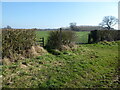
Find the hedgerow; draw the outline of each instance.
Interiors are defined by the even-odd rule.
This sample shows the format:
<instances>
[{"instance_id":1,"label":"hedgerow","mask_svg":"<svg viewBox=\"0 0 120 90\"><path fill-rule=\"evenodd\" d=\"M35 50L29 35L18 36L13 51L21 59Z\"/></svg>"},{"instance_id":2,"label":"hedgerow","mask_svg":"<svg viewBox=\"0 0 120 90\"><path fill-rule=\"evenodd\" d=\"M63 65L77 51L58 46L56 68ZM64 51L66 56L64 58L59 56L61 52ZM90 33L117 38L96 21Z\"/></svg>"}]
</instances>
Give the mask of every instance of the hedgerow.
<instances>
[{"instance_id":1,"label":"hedgerow","mask_svg":"<svg viewBox=\"0 0 120 90\"><path fill-rule=\"evenodd\" d=\"M3 29L2 32L2 58L7 57L7 58L11 58L14 54L23 54L35 44L35 39L36 35L35 34L35 30L27 29Z\"/></svg>"},{"instance_id":2,"label":"hedgerow","mask_svg":"<svg viewBox=\"0 0 120 90\"><path fill-rule=\"evenodd\" d=\"M120 40L120 34L119 36L120 30L93 30L95 31L91 31L89 35L89 38L88 43L96 43L97 42L106 40L107 41L115 41Z\"/></svg>"}]
</instances>

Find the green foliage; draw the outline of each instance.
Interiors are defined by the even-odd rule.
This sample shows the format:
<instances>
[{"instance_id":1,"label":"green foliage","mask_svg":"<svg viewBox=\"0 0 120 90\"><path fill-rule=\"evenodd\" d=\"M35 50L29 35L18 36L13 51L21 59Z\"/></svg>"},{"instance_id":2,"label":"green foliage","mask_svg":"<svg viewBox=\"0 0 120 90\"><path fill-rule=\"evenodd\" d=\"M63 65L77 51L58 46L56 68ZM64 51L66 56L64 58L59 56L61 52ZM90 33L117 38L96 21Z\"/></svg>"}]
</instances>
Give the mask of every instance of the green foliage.
<instances>
[{"instance_id":1,"label":"green foliage","mask_svg":"<svg viewBox=\"0 0 120 90\"><path fill-rule=\"evenodd\" d=\"M2 58L2 53L1 55L2 51L2 34L0 30L0 59ZM3 60L0 60L0 64L0 66L2 62L1 61Z\"/></svg>"},{"instance_id":2,"label":"green foliage","mask_svg":"<svg viewBox=\"0 0 120 90\"><path fill-rule=\"evenodd\" d=\"M46 43L47 48L54 49L60 49L62 45L68 45L68 46L73 43L75 42L76 35L74 31L51 31L48 38L47 45Z\"/></svg>"},{"instance_id":3,"label":"green foliage","mask_svg":"<svg viewBox=\"0 0 120 90\"><path fill-rule=\"evenodd\" d=\"M3 59L5 57L9 57L10 59L11 55L18 54L23 54L24 52L25 51L31 48L31 46L35 44L35 30L24 29L20 30L22 29L3 29L2 32L2 53Z\"/></svg>"},{"instance_id":4,"label":"green foliage","mask_svg":"<svg viewBox=\"0 0 120 90\"><path fill-rule=\"evenodd\" d=\"M95 43L101 41L107 40L108 41L115 41L120 40L120 34L119 36L120 30L94 30L96 31L91 31L91 33L89 35L89 43Z\"/></svg>"}]
</instances>

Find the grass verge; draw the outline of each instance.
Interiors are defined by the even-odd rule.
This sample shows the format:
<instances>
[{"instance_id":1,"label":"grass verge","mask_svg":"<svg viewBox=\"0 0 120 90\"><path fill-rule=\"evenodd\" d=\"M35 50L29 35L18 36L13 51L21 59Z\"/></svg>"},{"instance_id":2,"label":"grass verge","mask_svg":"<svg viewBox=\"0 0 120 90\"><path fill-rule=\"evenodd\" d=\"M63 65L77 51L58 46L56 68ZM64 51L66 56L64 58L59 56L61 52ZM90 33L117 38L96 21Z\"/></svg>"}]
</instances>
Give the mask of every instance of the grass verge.
<instances>
[{"instance_id":1,"label":"grass verge","mask_svg":"<svg viewBox=\"0 0 120 90\"><path fill-rule=\"evenodd\" d=\"M102 44L104 43L99 43L97 44L91 44L79 45L77 49L70 51L64 51L60 52L60 55L53 55L49 53L45 54L46 55L35 57L37 58L30 59L20 60L17 62L12 63L12 64L7 66L3 66L3 87L6 88L42 88L40 87L49 88L117 88L119 84L118 77L118 73L116 69L117 69L118 63L118 44L116 43Z\"/></svg>"}]
</instances>

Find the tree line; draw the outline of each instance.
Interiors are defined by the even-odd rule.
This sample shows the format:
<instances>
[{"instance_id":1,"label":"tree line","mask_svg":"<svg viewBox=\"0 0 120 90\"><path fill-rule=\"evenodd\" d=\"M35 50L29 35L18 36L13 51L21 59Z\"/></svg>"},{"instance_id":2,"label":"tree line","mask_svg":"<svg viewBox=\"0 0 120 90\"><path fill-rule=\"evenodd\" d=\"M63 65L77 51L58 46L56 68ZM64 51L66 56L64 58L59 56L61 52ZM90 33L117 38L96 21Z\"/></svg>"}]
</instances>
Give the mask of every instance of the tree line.
<instances>
[{"instance_id":1,"label":"tree line","mask_svg":"<svg viewBox=\"0 0 120 90\"><path fill-rule=\"evenodd\" d=\"M101 24L100 22L98 26L76 26L78 25L74 22L73 22L69 24L70 26L63 29L66 30L70 30L77 31L81 31L84 30L82 31L86 30L84 31L89 30L87 31L91 30L89 31L94 30L116 30L112 27L115 26L119 21L116 17L112 16L105 16L102 21ZM37 30L41 30L39 31L45 30L43 31L50 30L48 31L53 30L59 30L57 29L40 29L34 28ZM4 29L12 29L12 27L8 25L7 26L7 27L2 28Z\"/></svg>"}]
</instances>

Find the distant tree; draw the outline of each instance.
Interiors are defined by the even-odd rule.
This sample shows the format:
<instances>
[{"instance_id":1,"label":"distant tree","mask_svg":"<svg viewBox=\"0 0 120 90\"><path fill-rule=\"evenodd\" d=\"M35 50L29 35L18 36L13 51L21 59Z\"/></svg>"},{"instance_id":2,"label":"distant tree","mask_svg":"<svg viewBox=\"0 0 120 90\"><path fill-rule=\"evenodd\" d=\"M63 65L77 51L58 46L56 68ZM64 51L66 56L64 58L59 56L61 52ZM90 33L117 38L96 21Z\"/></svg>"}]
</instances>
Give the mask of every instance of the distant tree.
<instances>
[{"instance_id":1,"label":"distant tree","mask_svg":"<svg viewBox=\"0 0 120 90\"><path fill-rule=\"evenodd\" d=\"M107 30L113 29L112 28L113 26L117 24L118 20L116 17L112 16L105 16L103 19L103 20L99 25L105 28L107 28Z\"/></svg>"},{"instance_id":2,"label":"distant tree","mask_svg":"<svg viewBox=\"0 0 120 90\"><path fill-rule=\"evenodd\" d=\"M33 28L31 29L37 30L37 28Z\"/></svg>"},{"instance_id":3,"label":"distant tree","mask_svg":"<svg viewBox=\"0 0 120 90\"><path fill-rule=\"evenodd\" d=\"M86 25L82 26L78 26L76 27L80 30L78 31L88 30L86 31L95 30L103 30L103 27L101 26L95 26Z\"/></svg>"},{"instance_id":4,"label":"distant tree","mask_svg":"<svg viewBox=\"0 0 120 90\"><path fill-rule=\"evenodd\" d=\"M7 25L7 29L12 29L11 26Z\"/></svg>"},{"instance_id":5,"label":"distant tree","mask_svg":"<svg viewBox=\"0 0 120 90\"><path fill-rule=\"evenodd\" d=\"M74 23L70 23L70 29L74 31L78 31L78 29L75 22Z\"/></svg>"},{"instance_id":6,"label":"distant tree","mask_svg":"<svg viewBox=\"0 0 120 90\"><path fill-rule=\"evenodd\" d=\"M3 28L5 29L12 29L11 26L7 25L7 26Z\"/></svg>"}]
</instances>

